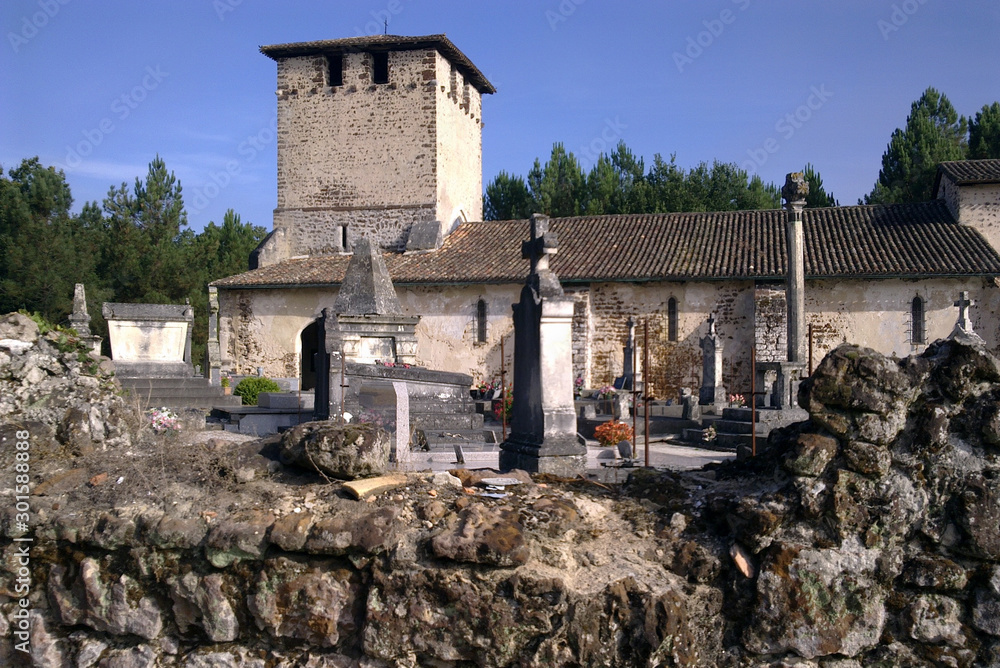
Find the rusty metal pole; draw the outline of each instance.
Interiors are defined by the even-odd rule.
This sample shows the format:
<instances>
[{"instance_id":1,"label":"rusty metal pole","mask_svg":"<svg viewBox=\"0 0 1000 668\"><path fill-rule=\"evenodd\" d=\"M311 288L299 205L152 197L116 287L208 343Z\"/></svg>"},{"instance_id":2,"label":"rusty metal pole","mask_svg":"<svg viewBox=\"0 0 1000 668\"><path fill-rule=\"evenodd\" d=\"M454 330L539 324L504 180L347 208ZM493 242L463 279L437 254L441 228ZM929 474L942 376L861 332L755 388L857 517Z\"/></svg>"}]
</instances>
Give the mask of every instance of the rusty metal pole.
<instances>
[{"instance_id":1,"label":"rusty metal pole","mask_svg":"<svg viewBox=\"0 0 1000 668\"><path fill-rule=\"evenodd\" d=\"M632 398L632 413L633 441L633 450L636 442L637 428L637 411L639 395L636 379L637 375L636 370L637 354L634 339L634 330L633 328L632 355L632 382L630 390Z\"/></svg>"},{"instance_id":2,"label":"rusty metal pole","mask_svg":"<svg viewBox=\"0 0 1000 668\"><path fill-rule=\"evenodd\" d=\"M648 378L649 368L648 325L648 319L644 319L644 335L643 384L644 420L645 467L650 467L649 438L649 394L648 390L649 386Z\"/></svg>"},{"instance_id":3,"label":"rusty metal pole","mask_svg":"<svg viewBox=\"0 0 1000 668\"><path fill-rule=\"evenodd\" d=\"M808 326L808 375L812 376L813 364L813 325L811 322Z\"/></svg>"},{"instance_id":4,"label":"rusty metal pole","mask_svg":"<svg viewBox=\"0 0 1000 668\"><path fill-rule=\"evenodd\" d=\"M756 457L756 452L757 408L756 403L757 399L756 386L756 360L755 347L751 346L751 391L750 395L752 438L752 456Z\"/></svg>"},{"instance_id":5,"label":"rusty metal pole","mask_svg":"<svg viewBox=\"0 0 1000 668\"><path fill-rule=\"evenodd\" d=\"M505 408L506 400L506 378L505 355L505 348L503 336L501 336L500 342L501 362L500 360L501 388L500 407L502 430L502 439L506 442L506 412Z\"/></svg>"},{"instance_id":6,"label":"rusty metal pole","mask_svg":"<svg viewBox=\"0 0 1000 668\"><path fill-rule=\"evenodd\" d=\"M342 347L340 356L341 366L340 393L340 414L339 421L341 426L345 425L344 414L345 394L345 390L347 386L346 377L346 363Z\"/></svg>"}]
</instances>

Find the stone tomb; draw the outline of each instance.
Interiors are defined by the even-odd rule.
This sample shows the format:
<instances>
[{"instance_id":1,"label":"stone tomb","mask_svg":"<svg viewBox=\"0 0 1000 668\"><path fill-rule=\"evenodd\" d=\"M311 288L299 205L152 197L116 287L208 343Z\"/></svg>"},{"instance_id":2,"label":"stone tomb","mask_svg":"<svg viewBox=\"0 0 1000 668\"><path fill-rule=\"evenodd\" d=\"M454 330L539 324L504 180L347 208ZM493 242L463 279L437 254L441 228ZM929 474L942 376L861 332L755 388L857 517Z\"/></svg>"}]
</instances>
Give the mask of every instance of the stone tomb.
<instances>
[{"instance_id":1,"label":"stone tomb","mask_svg":"<svg viewBox=\"0 0 1000 668\"><path fill-rule=\"evenodd\" d=\"M193 367L191 361L191 341L194 313L190 304L178 305L103 303L102 312L108 325L112 356L116 369L116 375L124 377L158 378L189 377L193 375Z\"/></svg>"}]
</instances>

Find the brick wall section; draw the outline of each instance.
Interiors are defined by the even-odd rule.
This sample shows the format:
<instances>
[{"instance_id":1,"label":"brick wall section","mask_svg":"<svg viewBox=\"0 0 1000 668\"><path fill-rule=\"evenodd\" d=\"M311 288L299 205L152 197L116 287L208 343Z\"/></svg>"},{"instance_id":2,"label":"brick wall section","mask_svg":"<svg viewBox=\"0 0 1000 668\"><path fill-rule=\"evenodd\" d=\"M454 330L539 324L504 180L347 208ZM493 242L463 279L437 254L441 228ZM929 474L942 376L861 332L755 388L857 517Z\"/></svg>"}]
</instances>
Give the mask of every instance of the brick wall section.
<instances>
[{"instance_id":1,"label":"brick wall section","mask_svg":"<svg viewBox=\"0 0 1000 668\"><path fill-rule=\"evenodd\" d=\"M589 353L592 335L592 328L589 290L585 288L578 289L565 289L566 295L574 300L574 311L572 323L572 350L573 372L574 379L579 377L584 378L584 386L591 387L590 372L590 358Z\"/></svg>"},{"instance_id":2,"label":"brick wall section","mask_svg":"<svg viewBox=\"0 0 1000 668\"><path fill-rule=\"evenodd\" d=\"M787 360L787 304L784 285L762 285L755 286L754 295L754 305L755 317L754 338L757 360L761 362L778 362Z\"/></svg>"},{"instance_id":3,"label":"brick wall section","mask_svg":"<svg viewBox=\"0 0 1000 668\"><path fill-rule=\"evenodd\" d=\"M372 56L368 53L344 53L343 86L330 87L326 57L316 55L286 58L278 61L278 201L273 225L287 230L283 252L265 255L270 262L278 257L343 251L342 226L348 225L348 244L364 233L388 250L402 250L413 222L440 220L447 233L458 219L481 220L481 96L458 72L458 92L449 91L450 62L433 49L389 52L389 84L372 84Z\"/></svg>"}]
</instances>

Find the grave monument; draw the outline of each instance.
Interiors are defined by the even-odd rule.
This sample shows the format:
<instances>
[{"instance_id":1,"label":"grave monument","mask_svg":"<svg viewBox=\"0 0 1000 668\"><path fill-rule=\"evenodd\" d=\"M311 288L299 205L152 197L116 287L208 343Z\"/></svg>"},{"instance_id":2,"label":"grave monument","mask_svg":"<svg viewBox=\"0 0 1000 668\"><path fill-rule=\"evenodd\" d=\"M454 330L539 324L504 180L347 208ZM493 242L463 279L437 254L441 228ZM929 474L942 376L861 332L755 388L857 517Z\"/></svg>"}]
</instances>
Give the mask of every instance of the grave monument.
<instances>
[{"instance_id":1,"label":"grave monument","mask_svg":"<svg viewBox=\"0 0 1000 668\"><path fill-rule=\"evenodd\" d=\"M586 449L577 439L573 397L572 334L573 301L567 298L557 277L549 268L549 257L558 250L558 239L548 228L549 219L536 213L530 221L530 239L522 244L522 256L531 261L531 269L517 304L513 305L515 334L513 403L509 438L501 445L500 466L503 470L518 468L533 472L543 472L566 476L575 476L585 471Z\"/></svg>"},{"instance_id":2,"label":"grave monument","mask_svg":"<svg viewBox=\"0 0 1000 668\"><path fill-rule=\"evenodd\" d=\"M182 305L106 303L101 308L108 325L112 356L115 363L116 375L122 377L161 378L190 377L194 374L191 360L191 342L194 313L189 302Z\"/></svg>"},{"instance_id":3,"label":"grave monument","mask_svg":"<svg viewBox=\"0 0 1000 668\"><path fill-rule=\"evenodd\" d=\"M708 319L708 334L700 340L703 357L703 363L702 384L700 389L699 400L699 405L714 405L718 411L725 406L727 399L726 389L722 381L723 340L716 330L716 320L713 312Z\"/></svg>"},{"instance_id":4,"label":"grave monument","mask_svg":"<svg viewBox=\"0 0 1000 668\"><path fill-rule=\"evenodd\" d=\"M90 317L87 308L84 284L77 283L74 290L73 311L69 317L70 325L77 333L83 343L89 347L92 352L99 354L101 349L102 338L92 334L90 327Z\"/></svg>"}]
</instances>

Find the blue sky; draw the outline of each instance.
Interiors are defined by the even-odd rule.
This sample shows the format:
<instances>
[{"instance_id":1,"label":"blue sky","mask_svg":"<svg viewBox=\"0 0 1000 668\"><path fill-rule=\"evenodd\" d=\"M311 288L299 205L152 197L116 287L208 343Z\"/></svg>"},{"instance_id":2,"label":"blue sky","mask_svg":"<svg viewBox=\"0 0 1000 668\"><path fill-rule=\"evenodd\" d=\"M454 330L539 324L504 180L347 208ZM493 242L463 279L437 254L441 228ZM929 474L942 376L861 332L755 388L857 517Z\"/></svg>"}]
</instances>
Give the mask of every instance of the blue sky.
<instances>
[{"instance_id":1,"label":"blue sky","mask_svg":"<svg viewBox=\"0 0 1000 668\"><path fill-rule=\"evenodd\" d=\"M228 207L270 230L276 198L275 64L257 51L260 45L380 33L387 16L391 35L447 34L499 89L484 101L483 162L485 184L502 170L525 175L536 157L547 158L554 141L561 141L589 167L598 151L621 140L645 159L675 153L681 167L715 159L738 163L774 183L811 161L842 204L852 204L873 187L891 131L904 124L911 103L930 85L946 93L960 114L971 115L1000 96L1000 4L993 0L774 0L645 1L543 0L527 3L456 0L380 0L351 2L291 0L147 0L5 0L0 11L0 164L7 170L31 155L64 168L79 210L84 201L104 199L109 187L145 174L148 163L158 152L181 181L192 229L220 219ZM225 165L236 159L240 173L229 179Z\"/></svg>"}]
</instances>

